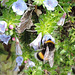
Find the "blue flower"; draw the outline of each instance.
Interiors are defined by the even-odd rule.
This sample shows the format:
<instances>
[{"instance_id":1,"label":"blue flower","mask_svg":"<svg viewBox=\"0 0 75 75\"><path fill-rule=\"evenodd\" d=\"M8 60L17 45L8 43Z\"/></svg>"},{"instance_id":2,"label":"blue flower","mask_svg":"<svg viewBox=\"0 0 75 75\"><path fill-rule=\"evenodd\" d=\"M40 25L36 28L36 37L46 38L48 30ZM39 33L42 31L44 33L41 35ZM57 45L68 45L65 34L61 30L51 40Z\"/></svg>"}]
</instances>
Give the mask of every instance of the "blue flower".
<instances>
[{"instance_id":1,"label":"blue flower","mask_svg":"<svg viewBox=\"0 0 75 75\"><path fill-rule=\"evenodd\" d=\"M27 10L27 6L25 2L23 0L19 0L15 2L14 2L12 6L13 11L15 12L19 15L23 15L24 11Z\"/></svg>"},{"instance_id":2,"label":"blue flower","mask_svg":"<svg viewBox=\"0 0 75 75\"><path fill-rule=\"evenodd\" d=\"M40 45L41 45L42 33L39 33L39 34L36 39L29 44L31 48L31 45L34 49L35 50L39 49Z\"/></svg>"},{"instance_id":3,"label":"blue flower","mask_svg":"<svg viewBox=\"0 0 75 75\"><path fill-rule=\"evenodd\" d=\"M4 42L2 43L8 44L9 41L11 37L9 36L11 35L6 36L8 35L3 34L1 35L0 36L0 40Z\"/></svg>"},{"instance_id":4,"label":"blue flower","mask_svg":"<svg viewBox=\"0 0 75 75\"><path fill-rule=\"evenodd\" d=\"M35 63L32 61L28 61L29 67L31 67L35 66Z\"/></svg>"},{"instance_id":5,"label":"blue flower","mask_svg":"<svg viewBox=\"0 0 75 75\"><path fill-rule=\"evenodd\" d=\"M20 71L19 66L17 64L14 69L14 71Z\"/></svg>"},{"instance_id":6,"label":"blue flower","mask_svg":"<svg viewBox=\"0 0 75 75\"><path fill-rule=\"evenodd\" d=\"M57 0L46 0L42 2L44 3L45 7L46 5L47 10L54 10L54 9L58 4Z\"/></svg>"},{"instance_id":7,"label":"blue flower","mask_svg":"<svg viewBox=\"0 0 75 75\"><path fill-rule=\"evenodd\" d=\"M0 32L2 35L5 31L6 26L7 28L7 23L4 21L0 21Z\"/></svg>"},{"instance_id":8,"label":"blue flower","mask_svg":"<svg viewBox=\"0 0 75 75\"><path fill-rule=\"evenodd\" d=\"M22 51L19 43L19 40L16 36L16 55L22 55Z\"/></svg>"},{"instance_id":9,"label":"blue flower","mask_svg":"<svg viewBox=\"0 0 75 75\"><path fill-rule=\"evenodd\" d=\"M50 39L51 39L51 42L52 40L55 44L55 40L50 34L46 34L46 36L45 34L42 40L42 44L44 44L44 42Z\"/></svg>"},{"instance_id":10,"label":"blue flower","mask_svg":"<svg viewBox=\"0 0 75 75\"><path fill-rule=\"evenodd\" d=\"M65 21L66 13L63 14L63 15L57 23L58 26L63 26Z\"/></svg>"},{"instance_id":11,"label":"blue flower","mask_svg":"<svg viewBox=\"0 0 75 75\"><path fill-rule=\"evenodd\" d=\"M28 60L26 64L27 64L26 67L29 68L30 67L34 67L35 65L36 64L32 61Z\"/></svg>"},{"instance_id":12,"label":"blue flower","mask_svg":"<svg viewBox=\"0 0 75 75\"><path fill-rule=\"evenodd\" d=\"M23 57L19 56L16 58L16 62L18 66L22 66L21 65L23 61Z\"/></svg>"}]
</instances>

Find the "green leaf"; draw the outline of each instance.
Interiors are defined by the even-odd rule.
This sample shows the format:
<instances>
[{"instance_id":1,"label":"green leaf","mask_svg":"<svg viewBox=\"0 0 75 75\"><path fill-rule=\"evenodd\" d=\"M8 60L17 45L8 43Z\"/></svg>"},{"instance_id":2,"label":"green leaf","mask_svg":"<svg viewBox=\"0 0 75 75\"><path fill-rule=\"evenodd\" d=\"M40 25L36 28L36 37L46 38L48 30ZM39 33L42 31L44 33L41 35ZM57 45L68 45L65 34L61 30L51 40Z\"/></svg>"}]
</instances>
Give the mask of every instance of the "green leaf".
<instances>
[{"instance_id":1,"label":"green leaf","mask_svg":"<svg viewBox=\"0 0 75 75\"><path fill-rule=\"evenodd\" d=\"M42 5L44 0L32 0L35 2L33 3L39 6Z\"/></svg>"},{"instance_id":2,"label":"green leaf","mask_svg":"<svg viewBox=\"0 0 75 75\"><path fill-rule=\"evenodd\" d=\"M60 52L61 55L65 53L67 51L63 50Z\"/></svg>"}]
</instances>

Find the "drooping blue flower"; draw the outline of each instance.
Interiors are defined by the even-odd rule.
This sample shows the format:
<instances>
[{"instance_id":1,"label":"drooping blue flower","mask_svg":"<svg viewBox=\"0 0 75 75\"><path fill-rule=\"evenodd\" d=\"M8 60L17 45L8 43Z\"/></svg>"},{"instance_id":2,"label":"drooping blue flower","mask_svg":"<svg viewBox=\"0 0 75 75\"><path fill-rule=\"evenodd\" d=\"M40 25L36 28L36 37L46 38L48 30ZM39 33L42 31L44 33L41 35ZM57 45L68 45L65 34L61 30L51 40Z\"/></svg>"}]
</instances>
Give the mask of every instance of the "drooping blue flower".
<instances>
[{"instance_id":1,"label":"drooping blue flower","mask_svg":"<svg viewBox=\"0 0 75 75\"><path fill-rule=\"evenodd\" d=\"M71 72L68 72L67 75L71 75Z\"/></svg>"},{"instance_id":2,"label":"drooping blue flower","mask_svg":"<svg viewBox=\"0 0 75 75\"><path fill-rule=\"evenodd\" d=\"M57 0L46 0L42 2L44 3L44 4L48 11L49 10L54 10L54 9L58 4Z\"/></svg>"},{"instance_id":3,"label":"drooping blue flower","mask_svg":"<svg viewBox=\"0 0 75 75\"><path fill-rule=\"evenodd\" d=\"M14 69L14 71L20 71L19 66L17 64Z\"/></svg>"},{"instance_id":4,"label":"drooping blue flower","mask_svg":"<svg viewBox=\"0 0 75 75\"><path fill-rule=\"evenodd\" d=\"M66 13L63 14L63 15L57 23L58 26L63 26L65 21Z\"/></svg>"},{"instance_id":5,"label":"drooping blue flower","mask_svg":"<svg viewBox=\"0 0 75 75\"><path fill-rule=\"evenodd\" d=\"M15 12L19 15L23 15L24 11L27 10L27 6L25 2L23 0L19 0L15 2L14 2L12 6L13 11Z\"/></svg>"},{"instance_id":6,"label":"drooping blue flower","mask_svg":"<svg viewBox=\"0 0 75 75\"><path fill-rule=\"evenodd\" d=\"M28 62L29 66L30 67L36 66L35 65L35 63L34 62L29 60Z\"/></svg>"},{"instance_id":7,"label":"drooping blue flower","mask_svg":"<svg viewBox=\"0 0 75 75\"><path fill-rule=\"evenodd\" d=\"M16 55L22 55L22 51L20 45L19 40L16 36Z\"/></svg>"},{"instance_id":8,"label":"drooping blue flower","mask_svg":"<svg viewBox=\"0 0 75 75\"><path fill-rule=\"evenodd\" d=\"M30 67L34 67L35 65L36 64L32 61L28 60L25 66L28 68Z\"/></svg>"},{"instance_id":9,"label":"drooping blue flower","mask_svg":"<svg viewBox=\"0 0 75 75\"><path fill-rule=\"evenodd\" d=\"M2 43L8 44L9 40L11 39L10 35L7 35L4 34L0 35L0 40L4 42Z\"/></svg>"},{"instance_id":10,"label":"drooping blue flower","mask_svg":"<svg viewBox=\"0 0 75 75\"><path fill-rule=\"evenodd\" d=\"M16 59L16 62L18 66L22 66L21 65L23 61L23 57L22 56L18 56Z\"/></svg>"},{"instance_id":11,"label":"drooping blue flower","mask_svg":"<svg viewBox=\"0 0 75 75\"><path fill-rule=\"evenodd\" d=\"M36 39L32 41L29 45L30 45L31 48L31 45L34 49L35 50L39 49L40 45L41 45L42 33L39 33L39 34Z\"/></svg>"},{"instance_id":12,"label":"drooping blue flower","mask_svg":"<svg viewBox=\"0 0 75 75\"><path fill-rule=\"evenodd\" d=\"M2 35L5 31L6 26L7 28L7 23L4 21L0 21L0 32Z\"/></svg>"},{"instance_id":13,"label":"drooping blue flower","mask_svg":"<svg viewBox=\"0 0 75 75\"><path fill-rule=\"evenodd\" d=\"M44 35L44 36L42 40L42 44L44 44L45 41L49 40L49 39L55 43L55 39L49 34L48 34Z\"/></svg>"}]
</instances>

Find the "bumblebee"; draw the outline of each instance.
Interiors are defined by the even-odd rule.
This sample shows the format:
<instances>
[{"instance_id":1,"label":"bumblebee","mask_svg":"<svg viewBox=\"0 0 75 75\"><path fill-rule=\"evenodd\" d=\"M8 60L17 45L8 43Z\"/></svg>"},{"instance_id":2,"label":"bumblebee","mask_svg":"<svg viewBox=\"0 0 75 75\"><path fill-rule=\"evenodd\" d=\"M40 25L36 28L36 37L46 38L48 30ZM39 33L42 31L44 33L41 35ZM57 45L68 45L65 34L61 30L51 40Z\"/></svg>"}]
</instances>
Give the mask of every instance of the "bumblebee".
<instances>
[{"instance_id":1,"label":"bumblebee","mask_svg":"<svg viewBox=\"0 0 75 75\"><path fill-rule=\"evenodd\" d=\"M43 61L45 53L47 49L48 46L49 51L50 51L54 50L55 46L54 41L53 43L50 39L44 43L43 50L40 51L35 54L36 58L41 61Z\"/></svg>"},{"instance_id":2,"label":"bumblebee","mask_svg":"<svg viewBox=\"0 0 75 75\"><path fill-rule=\"evenodd\" d=\"M35 57L36 59L44 62L45 64L45 61L49 61L50 67L52 67L54 62L54 53L55 49L54 51L55 45L55 43L50 39L48 39L48 40L44 42L43 49L40 51L36 53L35 52Z\"/></svg>"}]
</instances>

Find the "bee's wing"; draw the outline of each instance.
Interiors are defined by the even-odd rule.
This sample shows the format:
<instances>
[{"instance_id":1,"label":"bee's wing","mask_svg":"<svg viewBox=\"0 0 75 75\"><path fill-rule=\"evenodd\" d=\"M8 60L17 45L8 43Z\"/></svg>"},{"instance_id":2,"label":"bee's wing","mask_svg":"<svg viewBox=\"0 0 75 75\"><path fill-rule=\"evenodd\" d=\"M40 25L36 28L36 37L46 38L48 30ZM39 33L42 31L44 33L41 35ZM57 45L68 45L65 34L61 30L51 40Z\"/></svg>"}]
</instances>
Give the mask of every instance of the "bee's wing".
<instances>
[{"instance_id":1,"label":"bee's wing","mask_svg":"<svg viewBox=\"0 0 75 75\"><path fill-rule=\"evenodd\" d=\"M46 51L44 55L44 63L45 65L45 61L48 59L49 55L49 47L47 45L46 50Z\"/></svg>"},{"instance_id":2,"label":"bee's wing","mask_svg":"<svg viewBox=\"0 0 75 75\"><path fill-rule=\"evenodd\" d=\"M50 67L53 67L54 61L54 50L52 51L50 51L49 56L49 63Z\"/></svg>"}]
</instances>

